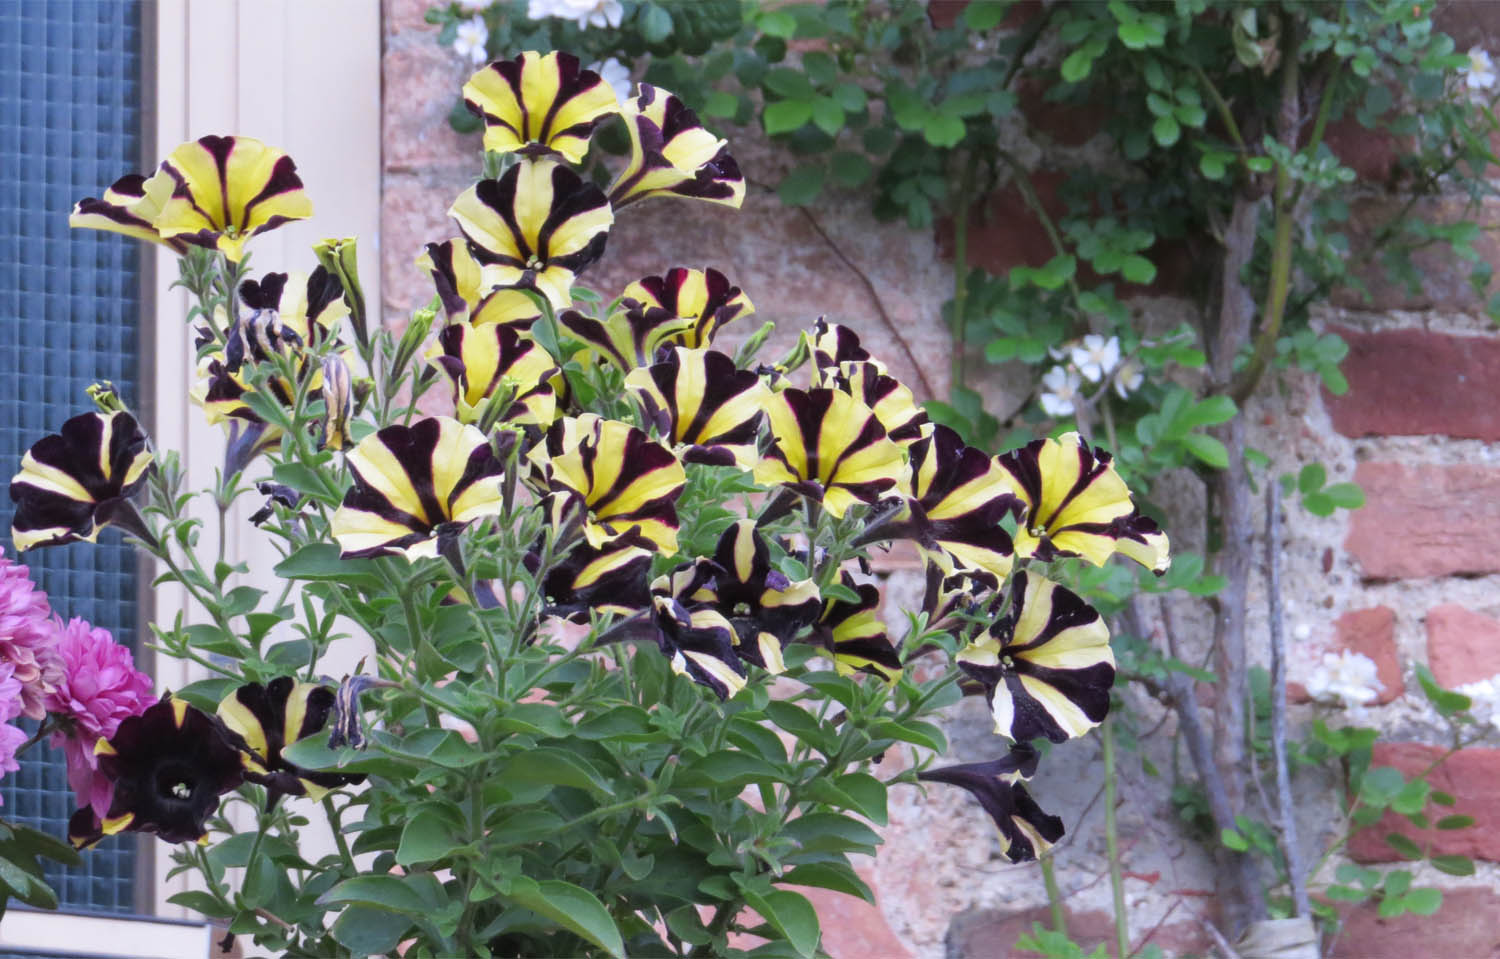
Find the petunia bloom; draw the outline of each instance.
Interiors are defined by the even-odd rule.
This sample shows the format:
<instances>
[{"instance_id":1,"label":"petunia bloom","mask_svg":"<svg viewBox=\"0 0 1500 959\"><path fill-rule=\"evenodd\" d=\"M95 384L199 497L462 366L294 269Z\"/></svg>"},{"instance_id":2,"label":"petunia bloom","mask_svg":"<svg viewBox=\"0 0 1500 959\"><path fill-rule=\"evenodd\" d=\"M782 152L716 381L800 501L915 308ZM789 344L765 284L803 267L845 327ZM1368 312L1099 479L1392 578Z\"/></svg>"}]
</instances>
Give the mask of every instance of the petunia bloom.
<instances>
[{"instance_id":1,"label":"petunia bloom","mask_svg":"<svg viewBox=\"0 0 1500 959\"><path fill-rule=\"evenodd\" d=\"M515 328L519 332L526 332L541 314L534 300L523 291L539 292L531 275L523 273L518 280L503 266L482 264L475 258L471 245L461 237L437 243L427 243L415 264L431 276L448 324L471 322L475 326L499 324ZM506 283L507 276L515 281Z\"/></svg>"},{"instance_id":2,"label":"petunia bloom","mask_svg":"<svg viewBox=\"0 0 1500 959\"><path fill-rule=\"evenodd\" d=\"M322 685L297 681L290 677L278 677L264 685L252 683L239 687L220 703L217 714L227 728L242 739L248 751L241 754L245 780L267 787L266 809L272 809L283 795L306 796L317 801L331 789L362 782L364 775L310 771L292 764L281 756L283 748L323 730L335 708L335 690Z\"/></svg>"},{"instance_id":3,"label":"petunia bloom","mask_svg":"<svg viewBox=\"0 0 1500 959\"><path fill-rule=\"evenodd\" d=\"M872 410L892 441L905 446L921 437L929 419L909 388L887 373L882 364L867 360L842 362L836 366L814 368L812 385L842 390L850 394Z\"/></svg>"},{"instance_id":4,"label":"petunia bloom","mask_svg":"<svg viewBox=\"0 0 1500 959\"><path fill-rule=\"evenodd\" d=\"M17 551L77 541L95 541L102 526L114 524L143 539L150 536L129 498L143 482L153 458L144 433L130 413L86 413L67 420L59 431L36 442L23 457L20 470L11 481L9 492L16 505L11 535Z\"/></svg>"},{"instance_id":5,"label":"petunia bloom","mask_svg":"<svg viewBox=\"0 0 1500 959\"><path fill-rule=\"evenodd\" d=\"M11 665L13 677L21 684L20 698L22 715L38 721L46 716L45 699L64 680L64 665L57 648L59 629L45 594L37 589L26 566L0 555L0 663Z\"/></svg>"},{"instance_id":6,"label":"petunia bloom","mask_svg":"<svg viewBox=\"0 0 1500 959\"><path fill-rule=\"evenodd\" d=\"M692 325L692 318L680 317L665 308L644 305L631 301L623 301L621 307L600 320L575 310L567 310L557 316L559 324L571 335L584 343L587 348L584 358L589 360L600 359L613 365L623 373L652 364L660 350L685 341Z\"/></svg>"},{"instance_id":7,"label":"petunia bloom","mask_svg":"<svg viewBox=\"0 0 1500 959\"><path fill-rule=\"evenodd\" d=\"M917 774L919 780L959 786L971 792L999 828L1002 854L1012 863L1032 861L1048 849L1064 835L1064 826L1060 818L1046 814L1032 798L1023 783L1034 775L1038 760L1036 749L1028 744L1015 744L1006 756L984 763L962 764L922 771Z\"/></svg>"},{"instance_id":8,"label":"petunia bloom","mask_svg":"<svg viewBox=\"0 0 1500 959\"><path fill-rule=\"evenodd\" d=\"M683 331L677 343L690 348L709 347L717 332L732 321L753 314L755 310L748 297L719 271L711 268L704 270L676 267L661 275L648 276L629 284L621 294L622 300L634 301L644 307L664 310L674 317L684 318L693 321Z\"/></svg>"},{"instance_id":9,"label":"petunia bloom","mask_svg":"<svg viewBox=\"0 0 1500 959\"><path fill-rule=\"evenodd\" d=\"M873 584L857 584L848 572L841 572L840 581L842 586L855 592L859 597L858 603L836 598L826 601L814 636L828 651L840 675L847 675L857 671L872 674L894 683L903 672L899 654L889 638L885 625L879 616L880 590Z\"/></svg>"},{"instance_id":10,"label":"petunia bloom","mask_svg":"<svg viewBox=\"0 0 1500 959\"><path fill-rule=\"evenodd\" d=\"M529 50L510 60L494 61L473 74L462 90L466 107L485 122L483 145L485 152L530 154L555 152L572 164L580 163L586 153L593 130L604 119L621 111L613 88L594 71L584 69L576 56L562 52L536 53Z\"/></svg>"},{"instance_id":11,"label":"petunia bloom","mask_svg":"<svg viewBox=\"0 0 1500 959\"><path fill-rule=\"evenodd\" d=\"M101 818L90 805L79 809L69 821L69 838L77 848L87 847L122 831L149 832L170 843L197 841L207 835L206 820L219 806L219 797L238 786L244 778L237 738L217 719L168 694L140 714L123 720L113 738L99 740L95 747L100 771L114 783L114 794L107 813Z\"/></svg>"},{"instance_id":12,"label":"petunia bloom","mask_svg":"<svg viewBox=\"0 0 1500 959\"><path fill-rule=\"evenodd\" d=\"M63 664L63 676L56 689L45 697L46 711L64 718L64 726L51 736L51 745L64 751L69 782L81 805L90 806L100 818L107 814L114 789L112 781L100 772L95 746L100 738L113 738L124 719L141 714L154 702L152 678L135 668L131 650L115 642L109 632L74 617L62 631L57 648Z\"/></svg>"},{"instance_id":13,"label":"petunia bloom","mask_svg":"<svg viewBox=\"0 0 1500 959\"><path fill-rule=\"evenodd\" d=\"M1041 439L996 458L1008 486L1024 505L1015 539L1016 555L1049 561L1060 556L1080 556L1100 566L1117 550L1139 561L1152 560L1150 567L1160 575L1169 567L1166 537L1151 523L1138 527L1129 518L1137 514L1127 486L1113 467L1111 455L1096 447L1091 449L1075 431L1054 439ZM1121 549L1121 537L1140 539L1136 545Z\"/></svg>"},{"instance_id":14,"label":"petunia bloom","mask_svg":"<svg viewBox=\"0 0 1500 959\"><path fill-rule=\"evenodd\" d=\"M648 610L607 631L597 642L604 644L626 640L654 641L674 672L710 689L722 700L733 696L746 685L746 670L736 650L735 630L728 618L712 605L692 599L713 576L714 565L700 560L680 567L672 573L658 577L651 585L652 606Z\"/></svg>"},{"instance_id":15,"label":"petunia bloom","mask_svg":"<svg viewBox=\"0 0 1500 959\"><path fill-rule=\"evenodd\" d=\"M755 520L737 520L721 535L712 560L717 567L715 578L699 587L691 596L694 601L712 603L728 617L734 628L739 656L775 674L784 671L782 650L818 619L823 607L815 581L807 579L794 582L771 565L769 544L756 528Z\"/></svg>"},{"instance_id":16,"label":"petunia bloom","mask_svg":"<svg viewBox=\"0 0 1500 959\"><path fill-rule=\"evenodd\" d=\"M844 391L828 389L798 390L788 388L772 394L765 406L774 443L754 469L757 481L768 484L785 484L795 491L818 501L835 517L842 517L855 503L872 503L882 496L903 491L909 483L909 470L900 447L890 440L874 412Z\"/></svg>"},{"instance_id":17,"label":"petunia bloom","mask_svg":"<svg viewBox=\"0 0 1500 959\"><path fill-rule=\"evenodd\" d=\"M566 307L571 301L571 286L575 277L601 257L614 216L604 193L568 168L552 159L523 159L495 180L482 180L461 194L448 211L472 246L477 260L498 268L493 273L502 285L530 279L555 308Z\"/></svg>"},{"instance_id":18,"label":"petunia bloom","mask_svg":"<svg viewBox=\"0 0 1500 959\"><path fill-rule=\"evenodd\" d=\"M1010 608L956 657L961 668L985 687L992 708L996 733L1021 743L1044 737L1057 743L1082 735L1103 721L1109 710L1116 663L1109 645L1109 632L1098 612L1072 591L1022 570L1012 578Z\"/></svg>"},{"instance_id":19,"label":"petunia bloom","mask_svg":"<svg viewBox=\"0 0 1500 959\"><path fill-rule=\"evenodd\" d=\"M129 174L120 178L105 191L102 198L86 198L78 202L69 218L69 227L104 230L164 245L180 255L187 251L189 245L180 237L163 237L154 224L165 196L148 197L145 190L146 178L140 174Z\"/></svg>"},{"instance_id":20,"label":"petunia bloom","mask_svg":"<svg viewBox=\"0 0 1500 959\"><path fill-rule=\"evenodd\" d=\"M737 369L731 357L717 351L676 348L666 352L660 363L628 373L624 383L644 410L645 420L674 445L683 461L751 469L755 465L763 415L762 409L771 395L754 372Z\"/></svg>"},{"instance_id":21,"label":"petunia bloom","mask_svg":"<svg viewBox=\"0 0 1500 959\"><path fill-rule=\"evenodd\" d=\"M744 200L745 183L739 167L727 150L726 142L704 129L695 113L672 94L642 82L638 96L624 103L623 113L631 142L630 159L608 192L610 203L617 209L651 196L677 196L699 199L739 208Z\"/></svg>"},{"instance_id":22,"label":"petunia bloom","mask_svg":"<svg viewBox=\"0 0 1500 959\"><path fill-rule=\"evenodd\" d=\"M583 531L588 545L600 550L608 544L634 545L671 555L677 551L677 518L675 502L686 482L685 470L670 450L628 424L587 413L579 417L561 419L550 429L544 445L531 450L530 459L545 471L546 491L552 494L560 515L581 511Z\"/></svg>"},{"instance_id":23,"label":"petunia bloom","mask_svg":"<svg viewBox=\"0 0 1500 959\"><path fill-rule=\"evenodd\" d=\"M653 552L641 546L616 543L597 549L584 542L574 546L562 560L551 565L540 584L547 601L544 614L577 623L588 623L591 611L628 617L651 606L648 578ZM541 567L540 549L532 549L525 557L526 567L535 575Z\"/></svg>"},{"instance_id":24,"label":"petunia bloom","mask_svg":"<svg viewBox=\"0 0 1500 959\"><path fill-rule=\"evenodd\" d=\"M500 324L478 325L451 323L440 332L428 360L451 380L457 416L460 422L473 423L479 420L485 404L497 394L511 398L499 415L499 421L548 428L556 417L556 397L550 382L559 371L551 356L529 336L518 334L514 328Z\"/></svg>"},{"instance_id":25,"label":"petunia bloom","mask_svg":"<svg viewBox=\"0 0 1500 959\"><path fill-rule=\"evenodd\" d=\"M243 259L244 247L250 238L290 222L312 216L312 206L290 156L249 136L206 136L176 147L143 186L145 198L138 210L160 205L151 225L162 238L215 249L235 263Z\"/></svg>"},{"instance_id":26,"label":"petunia bloom","mask_svg":"<svg viewBox=\"0 0 1500 959\"><path fill-rule=\"evenodd\" d=\"M436 556L445 539L451 539L474 520L499 514L503 508L501 467L482 432L448 417L428 417L409 426L393 425L363 439L346 457L354 482L332 520L331 532L346 558L401 554L411 559Z\"/></svg>"}]
</instances>

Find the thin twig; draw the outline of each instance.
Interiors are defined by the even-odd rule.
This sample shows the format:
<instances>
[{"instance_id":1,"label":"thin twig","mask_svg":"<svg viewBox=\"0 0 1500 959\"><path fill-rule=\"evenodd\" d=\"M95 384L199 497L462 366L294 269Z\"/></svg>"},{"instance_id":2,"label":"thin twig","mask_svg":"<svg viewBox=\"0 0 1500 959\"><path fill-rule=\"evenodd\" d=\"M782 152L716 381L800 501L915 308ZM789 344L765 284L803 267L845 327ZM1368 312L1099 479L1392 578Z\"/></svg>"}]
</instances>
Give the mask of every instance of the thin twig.
<instances>
[{"instance_id":1,"label":"thin twig","mask_svg":"<svg viewBox=\"0 0 1500 959\"><path fill-rule=\"evenodd\" d=\"M1311 912L1298 835L1287 760L1287 717L1285 652L1280 603L1280 552L1279 483L1267 482L1266 503L1266 546L1268 613L1271 650L1271 723L1282 840L1294 907L1294 916L1308 916Z\"/></svg>"},{"instance_id":2,"label":"thin twig","mask_svg":"<svg viewBox=\"0 0 1500 959\"><path fill-rule=\"evenodd\" d=\"M1202 927L1206 930L1226 959L1240 959L1238 954L1213 923L1200 915L1195 916Z\"/></svg>"}]
</instances>

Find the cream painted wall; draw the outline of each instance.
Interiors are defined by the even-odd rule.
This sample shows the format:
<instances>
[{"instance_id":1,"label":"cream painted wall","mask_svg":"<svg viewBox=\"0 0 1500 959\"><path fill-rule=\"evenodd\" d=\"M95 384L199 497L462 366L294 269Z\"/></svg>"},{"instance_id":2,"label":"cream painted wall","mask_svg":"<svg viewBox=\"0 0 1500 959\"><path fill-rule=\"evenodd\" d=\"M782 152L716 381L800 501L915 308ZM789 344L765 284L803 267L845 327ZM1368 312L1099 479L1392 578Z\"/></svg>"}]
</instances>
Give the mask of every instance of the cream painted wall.
<instances>
[{"instance_id":1,"label":"cream painted wall","mask_svg":"<svg viewBox=\"0 0 1500 959\"><path fill-rule=\"evenodd\" d=\"M361 274L367 302L378 311L381 149L380 12L378 0L155 0L156 95L153 165L180 143L208 134L248 134L289 152L315 208L313 219L283 227L250 242L253 271L310 271L317 266L309 247L321 237L359 236ZM223 456L224 438L185 397L195 377L194 350L183 322L188 306L186 292L169 288L178 274L175 260L167 249L157 248L149 334L154 344L154 439L159 448L180 451L192 489L210 487ZM279 555L248 521L260 498L243 496L226 523L226 555L248 564L251 572L237 581L270 589L275 583L269 572ZM190 620L199 616L180 589L162 588L155 593L155 621L169 624L180 612ZM183 663L158 657L158 688L175 688L201 676ZM185 918L189 913L165 900L188 886L182 878L156 883L157 914ZM363 651L349 641L323 664L333 676L350 669ZM218 545L217 522L205 522L200 548L209 551ZM170 846L155 844L157 877L170 869Z\"/></svg>"}]
</instances>

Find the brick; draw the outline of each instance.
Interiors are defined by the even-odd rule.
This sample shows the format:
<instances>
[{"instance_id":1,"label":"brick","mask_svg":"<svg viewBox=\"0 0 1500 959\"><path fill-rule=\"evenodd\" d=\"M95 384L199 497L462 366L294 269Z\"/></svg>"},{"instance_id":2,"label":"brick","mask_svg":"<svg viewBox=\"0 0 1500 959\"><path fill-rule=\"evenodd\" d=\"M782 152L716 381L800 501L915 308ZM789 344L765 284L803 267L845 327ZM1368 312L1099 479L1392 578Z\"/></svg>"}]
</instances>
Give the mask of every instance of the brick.
<instances>
[{"instance_id":1,"label":"brick","mask_svg":"<svg viewBox=\"0 0 1500 959\"><path fill-rule=\"evenodd\" d=\"M1044 133L1058 145L1068 147L1081 146L1101 131L1113 111L1109 105L1096 102L1062 102L1045 100L1045 95L1053 80L1046 75L1024 74L1017 80L1016 91L1021 111L1032 129Z\"/></svg>"},{"instance_id":2,"label":"brick","mask_svg":"<svg viewBox=\"0 0 1500 959\"><path fill-rule=\"evenodd\" d=\"M470 172L478 170L481 134L460 135L451 128L447 119L463 85L473 70L473 65L424 38L421 42L386 51L382 63L384 168L389 171L412 171L437 165L460 166Z\"/></svg>"},{"instance_id":3,"label":"brick","mask_svg":"<svg viewBox=\"0 0 1500 959\"><path fill-rule=\"evenodd\" d=\"M1458 50L1465 51L1475 46L1494 51L1500 47L1500 6L1481 0L1440 0L1433 12L1434 29L1447 33L1452 37Z\"/></svg>"},{"instance_id":4,"label":"brick","mask_svg":"<svg viewBox=\"0 0 1500 959\"><path fill-rule=\"evenodd\" d=\"M386 0L383 4L383 19L386 35L393 35L408 31L417 31L434 32L438 29L435 25L426 23L425 14L428 8L438 5L432 0Z\"/></svg>"},{"instance_id":5,"label":"brick","mask_svg":"<svg viewBox=\"0 0 1500 959\"><path fill-rule=\"evenodd\" d=\"M971 0L929 0L928 7L929 20L935 29L946 29L956 24ZM1001 24L1002 28L1013 29L1023 24L1034 15L1044 9L1044 4L1039 0L1020 0L1013 4ZM996 0L973 0L982 3L998 2Z\"/></svg>"},{"instance_id":6,"label":"brick","mask_svg":"<svg viewBox=\"0 0 1500 959\"><path fill-rule=\"evenodd\" d=\"M1379 823L1355 833L1348 846L1349 855L1359 862L1381 862L1396 861L1402 859L1383 839L1391 831L1407 836L1432 854L1463 855L1477 860L1500 861L1500 793L1494 786L1500 782L1500 749L1468 748L1456 752L1426 777L1433 788L1453 795L1457 802L1440 815L1467 815L1474 818L1476 825L1460 830L1417 829L1403 816L1389 811ZM1445 750L1440 747L1417 743L1378 743L1373 747L1372 766L1389 766L1398 769L1409 779L1427 769Z\"/></svg>"},{"instance_id":7,"label":"brick","mask_svg":"<svg viewBox=\"0 0 1500 959\"><path fill-rule=\"evenodd\" d=\"M1399 152L1395 137L1387 131L1366 129L1355 118L1347 116L1327 124L1323 141L1340 161L1352 169L1360 180L1376 184L1390 184Z\"/></svg>"},{"instance_id":8,"label":"brick","mask_svg":"<svg viewBox=\"0 0 1500 959\"><path fill-rule=\"evenodd\" d=\"M816 909L822 930L821 948L834 959L867 959L874 956L883 959L912 959L912 953L891 929L883 913L878 907L853 896L821 888L790 887L806 896ZM868 881L873 877L867 874L863 877Z\"/></svg>"},{"instance_id":9,"label":"brick","mask_svg":"<svg viewBox=\"0 0 1500 959\"><path fill-rule=\"evenodd\" d=\"M1022 935L1031 932L1035 922L1050 929L1052 925L1050 907L1042 906L1014 912L1006 912L990 909L976 909L959 915L950 926L946 937L945 954L952 959L1006 959L1036 954L1016 950L1015 944ZM1155 928L1145 940L1135 944L1138 950L1148 944L1154 944L1170 955L1209 954L1213 944L1197 922L1179 922ZM1097 910L1078 912L1069 910L1067 916L1068 935L1088 954L1101 945L1112 951L1115 936L1113 921L1108 913ZM1132 915L1132 927L1151 928L1146 917Z\"/></svg>"},{"instance_id":10,"label":"brick","mask_svg":"<svg viewBox=\"0 0 1500 959\"><path fill-rule=\"evenodd\" d=\"M1428 663L1436 680L1445 687L1451 688L1500 674L1500 621L1455 604L1444 604L1429 611L1426 622Z\"/></svg>"},{"instance_id":11,"label":"brick","mask_svg":"<svg viewBox=\"0 0 1500 959\"><path fill-rule=\"evenodd\" d=\"M994 274L1003 273L1017 266L1039 267L1054 257L1054 250L1044 226L1027 203L1022 191L1013 184L1007 184L971 210L967 226L968 264ZM1043 208L1054 221L1065 213L1065 207L1058 193L1067 175L1057 171L1038 170L1029 175L1031 186ZM954 255L952 219L945 218L937 224L937 239L940 255L951 261Z\"/></svg>"},{"instance_id":12,"label":"brick","mask_svg":"<svg viewBox=\"0 0 1500 959\"><path fill-rule=\"evenodd\" d=\"M446 215L447 206L470 181L459 177L450 182L433 184L409 175L386 175L383 183L381 224L382 292L386 312L404 313L429 301L433 294L431 279L416 268L414 260L426 242L444 240L459 233Z\"/></svg>"},{"instance_id":13,"label":"brick","mask_svg":"<svg viewBox=\"0 0 1500 959\"><path fill-rule=\"evenodd\" d=\"M1368 462L1357 465L1355 477L1368 498L1364 508L1354 511L1345 545L1366 579L1379 580L1500 573L1500 553L1494 546L1500 539L1500 469L1474 465L1406 465L1389 462Z\"/></svg>"},{"instance_id":14,"label":"brick","mask_svg":"<svg viewBox=\"0 0 1500 959\"><path fill-rule=\"evenodd\" d=\"M1409 289L1404 281L1391 281L1379 255L1369 255L1374 237L1406 207L1406 198L1391 193L1353 201L1350 206L1350 218L1344 229L1352 251L1348 259L1355 277L1367 287L1368 296L1351 286L1336 289L1329 298L1336 307L1364 310L1442 310L1454 312L1481 312L1496 288L1494 281L1481 294L1474 290L1469 280L1473 265L1456 257L1444 244L1435 243L1414 253L1411 258L1419 278L1419 288ZM1500 241L1493 229L1500 225L1500 201L1487 198L1477 210L1469 210L1466 197L1446 196L1421 200L1412 206L1408 215L1438 225L1473 219L1482 229L1472 245L1479 261L1489 263L1500 261Z\"/></svg>"},{"instance_id":15,"label":"brick","mask_svg":"<svg viewBox=\"0 0 1500 959\"><path fill-rule=\"evenodd\" d=\"M1329 330L1344 338L1351 349L1341 368L1351 387L1342 397L1323 391L1323 400L1335 428L1345 436L1396 435L1441 435L1490 441L1500 440L1500 340L1492 336L1453 336L1414 328L1371 332L1334 326Z\"/></svg>"},{"instance_id":16,"label":"brick","mask_svg":"<svg viewBox=\"0 0 1500 959\"><path fill-rule=\"evenodd\" d=\"M1424 917L1410 914L1388 919L1379 917L1376 903L1368 903L1342 910L1343 924L1328 948L1328 959L1411 959L1422 956L1444 956L1456 959L1500 959L1500 894L1485 888L1468 887L1443 890L1443 905L1434 916Z\"/></svg>"}]
</instances>

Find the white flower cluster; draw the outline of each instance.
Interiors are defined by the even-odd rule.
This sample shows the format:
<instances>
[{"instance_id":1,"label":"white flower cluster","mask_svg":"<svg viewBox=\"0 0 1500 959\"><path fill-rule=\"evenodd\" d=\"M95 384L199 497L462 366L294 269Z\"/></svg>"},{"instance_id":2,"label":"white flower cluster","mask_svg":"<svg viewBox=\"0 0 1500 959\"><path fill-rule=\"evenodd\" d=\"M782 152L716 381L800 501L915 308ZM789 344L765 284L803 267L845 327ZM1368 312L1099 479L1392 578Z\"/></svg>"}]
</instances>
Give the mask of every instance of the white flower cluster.
<instances>
[{"instance_id":1,"label":"white flower cluster","mask_svg":"<svg viewBox=\"0 0 1500 959\"><path fill-rule=\"evenodd\" d=\"M482 17L477 14L470 19L458 24L452 47L455 53L477 65L487 62L488 58L487 48L488 30Z\"/></svg>"},{"instance_id":2,"label":"white flower cluster","mask_svg":"<svg viewBox=\"0 0 1500 959\"><path fill-rule=\"evenodd\" d=\"M1489 678L1457 687L1456 691L1469 697L1473 701L1469 712L1478 722L1487 723L1500 731L1500 674Z\"/></svg>"},{"instance_id":3,"label":"white flower cluster","mask_svg":"<svg viewBox=\"0 0 1500 959\"><path fill-rule=\"evenodd\" d=\"M1140 362L1132 357L1122 361L1119 340L1113 336L1106 338L1098 334L1087 334L1080 340L1064 344L1061 348L1049 349L1049 354L1061 363L1048 371L1043 377L1044 390L1039 397L1039 403L1049 416L1057 417L1070 415L1076 411L1078 403L1084 398L1083 383L1100 383L1113 372L1113 389L1122 400L1142 384L1144 376Z\"/></svg>"},{"instance_id":4,"label":"white flower cluster","mask_svg":"<svg viewBox=\"0 0 1500 959\"><path fill-rule=\"evenodd\" d=\"M1357 711L1373 703L1383 688L1375 662L1363 654L1347 650L1325 653L1303 684L1309 696L1316 701Z\"/></svg>"},{"instance_id":5,"label":"white flower cluster","mask_svg":"<svg viewBox=\"0 0 1500 959\"><path fill-rule=\"evenodd\" d=\"M620 0L528 0L527 17L532 20L551 18L573 20L582 28L618 28L622 21L624 12Z\"/></svg>"},{"instance_id":6,"label":"white flower cluster","mask_svg":"<svg viewBox=\"0 0 1500 959\"><path fill-rule=\"evenodd\" d=\"M1496 68L1490 54L1482 48L1474 47L1468 51L1468 62L1463 72L1464 80L1470 93L1476 93L1494 88L1497 82Z\"/></svg>"}]
</instances>

